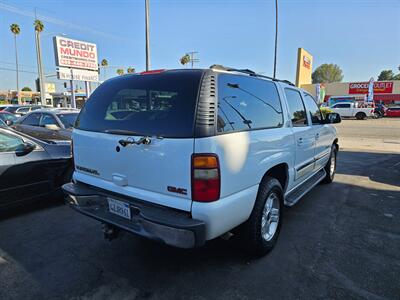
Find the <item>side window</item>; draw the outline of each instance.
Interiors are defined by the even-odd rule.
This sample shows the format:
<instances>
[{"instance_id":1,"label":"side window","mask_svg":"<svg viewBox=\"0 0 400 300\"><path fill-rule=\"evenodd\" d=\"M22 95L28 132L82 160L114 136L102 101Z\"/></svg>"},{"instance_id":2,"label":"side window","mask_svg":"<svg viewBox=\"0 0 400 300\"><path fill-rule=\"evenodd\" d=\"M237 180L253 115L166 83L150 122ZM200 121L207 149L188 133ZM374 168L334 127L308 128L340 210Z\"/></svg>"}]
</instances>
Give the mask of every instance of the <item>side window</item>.
<instances>
[{"instance_id":1,"label":"side window","mask_svg":"<svg viewBox=\"0 0 400 300\"><path fill-rule=\"evenodd\" d=\"M16 113L25 113L29 112L30 108L28 107L23 107L18 109L17 108Z\"/></svg>"},{"instance_id":2,"label":"side window","mask_svg":"<svg viewBox=\"0 0 400 300\"><path fill-rule=\"evenodd\" d=\"M308 94L305 94L304 98L306 106L309 112L312 122L313 125L320 125L322 120L322 118L320 110L315 101L313 97Z\"/></svg>"},{"instance_id":3,"label":"side window","mask_svg":"<svg viewBox=\"0 0 400 300\"><path fill-rule=\"evenodd\" d=\"M0 153L5 152L11 152L17 150L17 148L22 146L24 142L23 141L23 140L19 138L12 135L4 134L5 133L0 133Z\"/></svg>"},{"instance_id":4,"label":"side window","mask_svg":"<svg viewBox=\"0 0 400 300\"><path fill-rule=\"evenodd\" d=\"M285 94L288 102L289 110L291 117L292 123L294 127L301 127L308 126L307 116L303 101L300 94L297 90L285 88Z\"/></svg>"},{"instance_id":5,"label":"side window","mask_svg":"<svg viewBox=\"0 0 400 300\"><path fill-rule=\"evenodd\" d=\"M39 126L41 114L39 113L32 113L24 119L21 123L21 124L26 125L35 126Z\"/></svg>"},{"instance_id":6,"label":"side window","mask_svg":"<svg viewBox=\"0 0 400 300\"><path fill-rule=\"evenodd\" d=\"M279 96L275 84L270 81L258 79L237 75L220 74L218 77L218 116L217 129L219 133L227 132L266 128L276 128L283 126L283 115Z\"/></svg>"},{"instance_id":7,"label":"side window","mask_svg":"<svg viewBox=\"0 0 400 300\"><path fill-rule=\"evenodd\" d=\"M46 114L42 114L42 117L40 121L40 126L44 127L46 125L55 125L59 126L57 122L52 115Z\"/></svg>"}]
</instances>

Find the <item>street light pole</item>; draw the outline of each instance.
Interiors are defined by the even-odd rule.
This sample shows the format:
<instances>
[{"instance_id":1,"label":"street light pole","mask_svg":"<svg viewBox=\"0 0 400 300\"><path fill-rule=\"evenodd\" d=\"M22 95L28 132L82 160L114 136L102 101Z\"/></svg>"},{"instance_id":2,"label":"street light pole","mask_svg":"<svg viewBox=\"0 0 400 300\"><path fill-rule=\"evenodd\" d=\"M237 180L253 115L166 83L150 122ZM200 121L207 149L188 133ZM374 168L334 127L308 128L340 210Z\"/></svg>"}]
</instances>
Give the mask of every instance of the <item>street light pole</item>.
<instances>
[{"instance_id":1,"label":"street light pole","mask_svg":"<svg viewBox=\"0 0 400 300\"><path fill-rule=\"evenodd\" d=\"M150 47L149 43L150 43L149 24L149 0L145 0L145 28L146 46L146 71L149 71L151 67L150 66Z\"/></svg>"},{"instance_id":2,"label":"street light pole","mask_svg":"<svg viewBox=\"0 0 400 300\"><path fill-rule=\"evenodd\" d=\"M275 80L276 76L276 72L277 56L277 48L278 30L278 0L275 0L275 5L276 19L275 41L274 58L274 62L273 77Z\"/></svg>"}]
</instances>

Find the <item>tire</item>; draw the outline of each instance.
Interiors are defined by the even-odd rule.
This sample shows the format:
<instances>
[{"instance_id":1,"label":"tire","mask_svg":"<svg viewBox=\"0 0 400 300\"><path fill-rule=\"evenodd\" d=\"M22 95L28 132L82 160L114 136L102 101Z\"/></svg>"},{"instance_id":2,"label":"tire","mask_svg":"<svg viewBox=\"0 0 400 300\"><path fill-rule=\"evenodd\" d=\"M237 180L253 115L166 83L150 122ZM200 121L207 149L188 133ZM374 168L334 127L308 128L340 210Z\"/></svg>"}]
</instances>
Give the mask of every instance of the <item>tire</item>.
<instances>
[{"instance_id":1,"label":"tire","mask_svg":"<svg viewBox=\"0 0 400 300\"><path fill-rule=\"evenodd\" d=\"M275 245L279 234L282 221L283 195L282 187L277 179L270 177L265 177L262 181L259 188L255 204L252 212L248 220L239 227L238 236L242 247L252 255L257 256L257 257L266 255Z\"/></svg>"},{"instance_id":2,"label":"tire","mask_svg":"<svg viewBox=\"0 0 400 300\"><path fill-rule=\"evenodd\" d=\"M366 118L366 114L363 112L357 112L355 116L357 120L364 120Z\"/></svg>"},{"instance_id":3,"label":"tire","mask_svg":"<svg viewBox=\"0 0 400 300\"><path fill-rule=\"evenodd\" d=\"M337 148L335 144L333 144L331 148L331 152L330 157L327 163L324 168L326 172L326 175L322 182L323 183L327 184L332 182L334 179L335 174L336 172L337 152Z\"/></svg>"}]
</instances>

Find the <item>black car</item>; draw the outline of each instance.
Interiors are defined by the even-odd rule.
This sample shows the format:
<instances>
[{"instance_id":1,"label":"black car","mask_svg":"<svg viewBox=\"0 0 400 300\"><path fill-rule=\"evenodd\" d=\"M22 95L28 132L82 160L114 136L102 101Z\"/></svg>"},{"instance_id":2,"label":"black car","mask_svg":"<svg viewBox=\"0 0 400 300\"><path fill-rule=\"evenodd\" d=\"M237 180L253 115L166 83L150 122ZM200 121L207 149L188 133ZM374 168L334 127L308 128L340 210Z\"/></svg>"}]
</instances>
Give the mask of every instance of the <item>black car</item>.
<instances>
[{"instance_id":1,"label":"black car","mask_svg":"<svg viewBox=\"0 0 400 300\"><path fill-rule=\"evenodd\" d=\"M78 110L54 109L49 110L39 110L29 113L18 120L12 127L14 129L39 139L50 141L61 141L59 140L67 141L71 140L72 130L79 112Z\"/></svg>"},{"instance_id":2,"label":"black car","mask_svg":"<svg viewBox=\"0 0 400 300\"><path fill-rule=\"evenodd\" d=\"M23 203L30 200L38 199L55 192L59 192L62 184L70 181L73 169L73 165L69 143L47 143L24 135L4 127L0 127L0 212L10 206Z\"/></svg>"}]
</instances>

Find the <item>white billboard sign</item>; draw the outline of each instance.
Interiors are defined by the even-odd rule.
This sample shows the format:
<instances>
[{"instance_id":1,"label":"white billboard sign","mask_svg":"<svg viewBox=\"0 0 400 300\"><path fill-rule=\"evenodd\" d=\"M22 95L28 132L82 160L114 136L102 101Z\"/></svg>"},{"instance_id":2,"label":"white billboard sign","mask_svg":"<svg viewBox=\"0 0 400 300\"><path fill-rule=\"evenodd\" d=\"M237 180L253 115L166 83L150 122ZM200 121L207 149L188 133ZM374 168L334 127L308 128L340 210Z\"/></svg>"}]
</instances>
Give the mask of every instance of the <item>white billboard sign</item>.
<instances>
[{"instance_id":1,"label":"white billboard sign","mask_svg":"<svg viewBox=\"0 0 400 300\"><path fill-rule=\"evenodd\" d=\"M95 44L82 41L75 40L63 37L55 36L53 40L54 40L54 46L56 62L56 65L60 67L66 67L78 69L98 70L97 44Z\"/></svg>"},{"instance_id":2,"label":"white billboard sign","mask_svg":"<svg viewBox=\"0 0 400 300\"><path fill-rule=\"evenodd\" d=\"M99 75L97 71L84 70L78 69L71 69L67 68L59 67L58 74L58 78L61 80L73 80L79 81L98 82L99 80Z\"/></svg>"}]
</instances>

